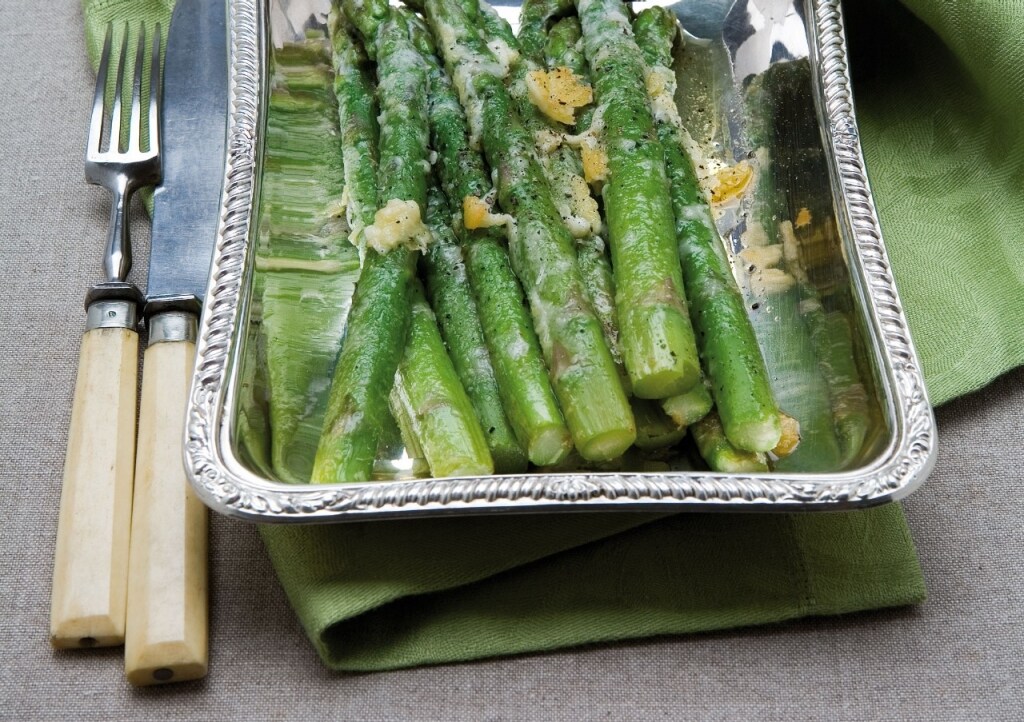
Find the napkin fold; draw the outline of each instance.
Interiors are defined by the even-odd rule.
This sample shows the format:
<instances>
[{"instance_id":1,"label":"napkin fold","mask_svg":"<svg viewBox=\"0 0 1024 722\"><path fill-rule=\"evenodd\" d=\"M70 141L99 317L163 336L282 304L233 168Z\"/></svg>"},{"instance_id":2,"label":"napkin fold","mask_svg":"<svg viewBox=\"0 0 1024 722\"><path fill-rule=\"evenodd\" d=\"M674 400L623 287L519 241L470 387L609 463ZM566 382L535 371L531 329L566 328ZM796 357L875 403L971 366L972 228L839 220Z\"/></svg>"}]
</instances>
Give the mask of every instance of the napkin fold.
<instances>
[{"instance_id":1,"label":"napkin fold","mask_svg":"<svg viewBox=\"0 0 1024 722\"><path fill-rule=\"evenodd\" d=\"M619 513L408 520L311 527L262 527L263 537L285 591L324 663L337 670L372 671L545 650L603 641L705 631L920 602L926 592L913 544L898 504L857 512L808 514L677 514L660 516Z\"/></svg>"},{"instance_id":2,"label":"napkin fold","mask_svg":"<svg viewBox=\"0 0 1024 722\"><path fill-rule=\"evenodd\" d=\"M337 670L368 671L465 660L628 638L695 632L916 603L924 599L926 589L901 507L892 504L864 511L797 515L600 513L403 520L308 527L261 527L261 532L283 588L324 663ZM1024 213L1024 85L1024 7L1012 2L969 3L953 0L860 0L845 7L863 144L890 255L922 360L931 397L936 404L975 389L1024 360L1024 260L1018 252ZM139 18L168 22L171 0L83 0L87 47L95 64L107 21Z\"/></svg>"}]
</instances>

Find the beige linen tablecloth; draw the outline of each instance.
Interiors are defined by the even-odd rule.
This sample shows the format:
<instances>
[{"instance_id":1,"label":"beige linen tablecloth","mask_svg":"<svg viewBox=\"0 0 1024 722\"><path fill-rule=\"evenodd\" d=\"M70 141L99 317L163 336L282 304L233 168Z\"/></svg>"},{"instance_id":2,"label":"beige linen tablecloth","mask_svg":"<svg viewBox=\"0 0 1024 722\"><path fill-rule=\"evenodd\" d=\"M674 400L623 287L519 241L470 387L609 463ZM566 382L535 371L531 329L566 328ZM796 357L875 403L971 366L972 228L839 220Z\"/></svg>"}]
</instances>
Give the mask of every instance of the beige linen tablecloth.
<instances>
[{"instance_id":1,"label":"beige linen tablecloth","mask_svg":"<svg viewBox=\"0 0 1024 722\"><path fill-rule=\"evenodd\" d=\"M0 498L0 719L159 720L228 719L496 719L951 719L1020 719L1024 708L1024 574L1024 471L1024 371L1012 372L981 392L939 409L940 453L935 474L905 505L931 596L920 608L667 640L656 640L553 654L362 676L336 677L322 667L288 607L253 527L215 517L212 527L211 672L204 681L160 689L134 690L124 681L120 649L53 653L47 642L51 564L61 472L85 290L97 277L108 203L103 191L85 185L81 167L91 83L82 42L78 3L56 4L46 17L35 16L18 3L0 4L2 95L0 116L0 403L2 492ZM145 236L139 223L137 266L145 271Z\"/></svg>"}]
</instances>

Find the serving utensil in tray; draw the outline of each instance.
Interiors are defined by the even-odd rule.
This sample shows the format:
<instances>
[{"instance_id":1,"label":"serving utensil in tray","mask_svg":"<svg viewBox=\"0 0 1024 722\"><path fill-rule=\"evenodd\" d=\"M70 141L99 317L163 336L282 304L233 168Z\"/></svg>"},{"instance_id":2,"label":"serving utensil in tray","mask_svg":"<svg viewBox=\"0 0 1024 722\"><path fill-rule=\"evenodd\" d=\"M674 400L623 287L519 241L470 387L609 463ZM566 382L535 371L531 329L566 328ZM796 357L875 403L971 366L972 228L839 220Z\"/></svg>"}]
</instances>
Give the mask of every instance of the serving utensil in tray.
<instances>
[{"instance_id":1,"label":"serving utensil in tray","mask_svg":"<svg viewBox=\"0 0 1024 722\"><path fill-rule=\"evenodd\" d=\"M229 0L230 50L230 117L221 220L200 330L186 432L186 465L197 495L218 512L259 522L326 522L420 515L618 509L791 511L840 509L878 504L908 495L927 475L935 459L935 426L920 368L886 254L861 153L852 98L841 9L838 0L684 0L669 6L682 21L688 40L677 52L678 105L685 125L697 143L701 172L719 171L744 186L734 200L716 205L716 222L765 357L779 406L799 420L804 437L799 452L764 474L726 474L699 470L685 444L666 456L638 457L607 470L568 470L467 478L417 478L421 466L399 444L382 450L377 480L367 483L321 486L285 483L271 470L265 380L260 358L263 330L256 248L269 220L259 204L265 153L273 151L265 127L273 58L290 44L307 41L325 26L326 0ZM864 417L852 428L834 411L846 402L828 382L840 367L857 381L853 393ZM519 5L498 0L496 10L515 25Z\"/></svg>"}]
</instances>

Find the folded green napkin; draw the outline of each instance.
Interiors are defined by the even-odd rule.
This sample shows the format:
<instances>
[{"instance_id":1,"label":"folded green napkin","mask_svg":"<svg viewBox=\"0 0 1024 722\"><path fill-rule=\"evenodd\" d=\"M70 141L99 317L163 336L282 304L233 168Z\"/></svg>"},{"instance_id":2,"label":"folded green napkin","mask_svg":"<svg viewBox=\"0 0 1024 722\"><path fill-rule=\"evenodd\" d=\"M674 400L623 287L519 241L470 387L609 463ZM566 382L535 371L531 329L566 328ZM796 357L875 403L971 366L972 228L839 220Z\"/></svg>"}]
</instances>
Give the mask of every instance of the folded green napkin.
<instances>
[{"instance_id":1,"label":"folded green napkin","mask_svg":"<svg viewBox=\"0 0 1024 722\"><path fill-rule=\"evenodd\" d=\"M338 670L378 670L556 648L600 641L717 629L920 602L926 594L912 541L898 504L865 511L807 515L701 514L589 514L392 521L316 527L264 527L261 532L284 589L324 663ZM1024 260L1011 252L1024 221L1024 128L1016 122L1024 108L1024 9L1013 2L972 3L968 13L954 0L905 0L905 4L859 0L846 8L863 142L890 253L924 365L931 397L936 404L974 389L1024 361ZM95 62L107 20L141 17L167 22L169 0L84 0L88 49Z\"/></svg>"}]
</instances>

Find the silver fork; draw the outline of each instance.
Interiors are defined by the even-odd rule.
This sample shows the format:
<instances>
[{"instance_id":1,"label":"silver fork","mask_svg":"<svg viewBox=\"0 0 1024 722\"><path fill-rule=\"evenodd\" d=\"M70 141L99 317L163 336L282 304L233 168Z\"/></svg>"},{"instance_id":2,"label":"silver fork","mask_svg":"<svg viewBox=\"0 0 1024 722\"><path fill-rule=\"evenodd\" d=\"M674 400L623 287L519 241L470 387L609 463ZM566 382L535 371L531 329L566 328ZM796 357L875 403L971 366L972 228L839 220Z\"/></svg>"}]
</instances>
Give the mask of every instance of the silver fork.
<instances>
[{"instance_id":1,"label":"silver fork","mask_svg":"<svg viewBox=\"0 0 1024 722\"><path fill-rule=\"evenodd\" d=\"M107 115L104 100L112 67L113 26L107 30L93 104L85 165L87 181L107 187L114 195L104 267L106 280L91 287L86 296L86 330L82 338L66 454L54 562L51 607L51 643L58 647L84 647L122 644L125 632L129 544L135 459L138 350L137 315L142 296L137 287L125 281L131 262L127 212L133 191L160 181L161 173L159 149L160 29L154 31L150 95L148 106L149 145L143 151L141 91L147 34L142 29L136 51L131 111L126 146L121 145L122 88L128 54L127 41L122 42L116 67L116 86L110 111Z\"/></svg>"},{"instance_id":2,"label":"silver fork","mask_svg":"<svg viewBox=\"0 0 1024 722\"><path fill-rule=\"evenodd\" d=\"M133 77L130 119L126 147L121 147L122 91L128 46L128 26L126 22L116 70L116 82L112 105L108 115L105 105L106 89L108 84L113 41L113 23L108 25L98 73L86 152L85 173L88 182L106 187L113 195L107 245L103 264L107 282L124 282L132 263L129 225L127 215L132 195L139 188L159 183L161 176L159 145L160 65L160 27L156 26L152 48L148 118L149 141L147 150L142 149L142 129L141 92L146 40L145 25L140 27Z\"/></svg>"}]
</instances>

